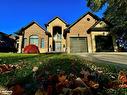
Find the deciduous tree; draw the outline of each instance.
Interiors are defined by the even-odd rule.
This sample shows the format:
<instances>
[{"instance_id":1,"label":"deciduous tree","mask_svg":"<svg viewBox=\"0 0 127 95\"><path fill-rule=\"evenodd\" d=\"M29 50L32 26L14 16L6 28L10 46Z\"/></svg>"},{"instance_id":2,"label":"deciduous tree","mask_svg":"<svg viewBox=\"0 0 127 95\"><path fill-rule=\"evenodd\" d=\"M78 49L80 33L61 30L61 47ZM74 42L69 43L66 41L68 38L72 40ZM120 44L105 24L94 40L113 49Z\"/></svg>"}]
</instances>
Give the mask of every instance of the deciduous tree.
<instances>
[{"instance_id":1,"label":"deciduous tree","mask_svg":"<svg viewBox=\"0 0 127 95\"><path fill-rule=\"evenodd\" d=\"M95 12L99 11L106 3L107 7L107 8L105 12L104 13L104 19L109 22L112 26L110 28L112 32L111 33L115 34L117 38L122 38L122 41L127 44L127 41L125 41L123 40L127 39L127 0L87 0L87 6L90 7L91 10Z\"/></svg>"}]
</instances>

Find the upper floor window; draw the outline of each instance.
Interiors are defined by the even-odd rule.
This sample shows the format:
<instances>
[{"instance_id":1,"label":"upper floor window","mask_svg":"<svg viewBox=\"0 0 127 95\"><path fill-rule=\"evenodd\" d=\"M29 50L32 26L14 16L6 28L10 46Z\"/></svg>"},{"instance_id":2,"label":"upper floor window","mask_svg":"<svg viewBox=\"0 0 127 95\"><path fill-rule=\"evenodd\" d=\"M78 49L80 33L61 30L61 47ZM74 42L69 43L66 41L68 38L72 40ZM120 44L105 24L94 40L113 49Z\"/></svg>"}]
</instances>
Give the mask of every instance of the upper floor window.
<instances>
[{"instance_id":1,"label":"upper floor window","mask_svg":"<svg viewBox=\"0 0 127 95\"><path fill-rule=\"evenodd\" d=\"M38 36L34 35L30 36L30 44L34 44L34 45L38 46Z\"/></svg>"},{"instance_id":2,"label":"upper floor window","mask_svg":"<svg viewBox=\"0 0 127 95\"><path fill-rule=\"evenodd\" d=\"M63 39L62 38L62 34L58 34L58 32L55 36L54 34L54 39L57 40Z\"/></svg>"},{"instance_id":3,"label":"upper floor window","mask_svg":"<svg viewBox=\"0 0 127 95\"><path fill-rule=\"evenodd\" d=\"M54 26L56 27L53 27L53 34L54 40L58 40L62 39L62 27L58 26Z\"/></svg>"}]
</instances>

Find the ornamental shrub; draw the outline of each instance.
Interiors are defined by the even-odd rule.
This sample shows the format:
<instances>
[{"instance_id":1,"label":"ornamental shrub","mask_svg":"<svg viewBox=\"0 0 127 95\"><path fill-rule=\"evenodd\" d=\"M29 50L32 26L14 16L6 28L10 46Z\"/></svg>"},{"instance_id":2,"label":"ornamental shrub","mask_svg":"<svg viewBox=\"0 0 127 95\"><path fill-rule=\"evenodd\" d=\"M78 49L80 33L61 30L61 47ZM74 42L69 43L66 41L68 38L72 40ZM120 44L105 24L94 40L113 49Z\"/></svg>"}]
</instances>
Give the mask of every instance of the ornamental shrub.
<instances>
[{"instance_id":1,"label":"ornamental shrub","mask_svg":"<svg viewBox=\"0 0 127 95\"><path fill-rule=\"evenodd\" d=\"M35 45L31 45L33 44L29 45L25 47L23 52L29 54L36 54L40 53L38 47Z\"/></svg>"}]
</instances>

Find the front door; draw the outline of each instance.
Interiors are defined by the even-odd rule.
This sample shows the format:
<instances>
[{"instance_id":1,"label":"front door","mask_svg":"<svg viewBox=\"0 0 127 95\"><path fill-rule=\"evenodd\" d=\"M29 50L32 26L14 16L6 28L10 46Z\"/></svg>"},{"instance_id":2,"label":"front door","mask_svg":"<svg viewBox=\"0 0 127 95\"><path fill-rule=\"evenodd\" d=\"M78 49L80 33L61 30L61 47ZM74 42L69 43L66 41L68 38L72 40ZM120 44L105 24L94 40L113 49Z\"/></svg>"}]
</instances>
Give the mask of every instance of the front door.
<instances>
[{"instance_id":1,"label":"front door","mask_svg":"<svg viewBox=\"0 0 127 95\"><path fill-rule=\"evenodd\" d=\"M55 42L55 51L60 52L62 47L61 42Z\"/></svg>"}]
</instances>

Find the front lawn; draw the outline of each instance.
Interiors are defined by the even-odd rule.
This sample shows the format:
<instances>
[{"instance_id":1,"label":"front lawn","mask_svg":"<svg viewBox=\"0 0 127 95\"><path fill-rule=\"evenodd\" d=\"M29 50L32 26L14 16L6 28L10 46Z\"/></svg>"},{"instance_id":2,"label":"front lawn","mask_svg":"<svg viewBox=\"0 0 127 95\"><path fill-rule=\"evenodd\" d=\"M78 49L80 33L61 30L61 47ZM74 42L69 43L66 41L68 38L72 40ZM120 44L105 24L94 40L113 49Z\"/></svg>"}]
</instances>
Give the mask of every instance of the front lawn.
<instances>
[{"instance_id":1,"label":"front lawn","mask_svg":"<svg viewBox=\"0 0 127 95\"><path fill-rule=\"evenodd\" d=\"M10 53L0 53L0 64L5 64L3 63L8 64L17 64L20 60L24 60L31 59L36 56L38 55L36 54L24 54Z\"/></svg>"},{"instance_id":2,"label":"front lawn","mask_svg":"<svg viewBox=\"0 0 127 95\"><path fill-rule=\"evenodd\" d=\"M41 76L43 75L46 79L49 73L50 74L57 74L61 71L65 71L65 72L68 76L70 73L74 73L78 76L82 68L85 69L89 69L94 72L99 70L103 73L101 73L100 82L104 86L103 89L103 91L100 91L101 95L108 92L109 93L112 95L120 95L121 91L121 89L118 94L116 94L117 90L116 89L111 92L110 93L110 89L104 88L107 86L108 82L112 81L117 80L118 74L120 71L121 70L125 70L123 71L127 72L127 66L123 65L110 64L106 63L105 64L98 62L93 62L89 61L86 59L78 56L66 54L2 54L4 53L0 54L0 64L14 64L14 65L23 63L23 65L19 68L8 73L0 75L0 85L3 86L7 86L7 84L12 84L15 82L25 84L30 85L32 86L29 86L27 91L30 93L35 91L37 88L37 84L38 84L37 80L34 79L35 76L32 70L33 70L33 67L37 67L39 68L37 72L36 71L36 76ZM33 94L28 94L31 95ZM112 93L114 94L111 94Z\"/></svg>"}]
</instances>

